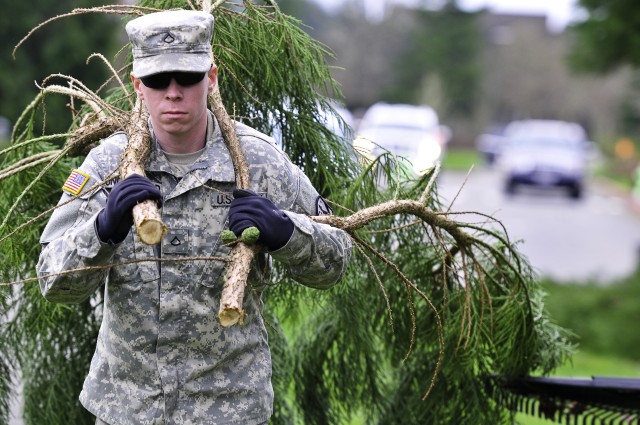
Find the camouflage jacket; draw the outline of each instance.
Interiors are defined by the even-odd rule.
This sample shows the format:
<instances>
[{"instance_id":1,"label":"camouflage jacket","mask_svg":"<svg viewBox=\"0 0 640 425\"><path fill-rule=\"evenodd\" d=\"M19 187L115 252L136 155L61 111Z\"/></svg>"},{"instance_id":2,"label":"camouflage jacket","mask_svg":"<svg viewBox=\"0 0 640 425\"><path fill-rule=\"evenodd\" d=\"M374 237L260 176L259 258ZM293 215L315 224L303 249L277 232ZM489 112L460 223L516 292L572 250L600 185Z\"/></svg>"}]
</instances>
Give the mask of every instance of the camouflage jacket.
<instances>
[{"instance_id":1,"label":"camouflage jacket","mask_svg":"<svg viewBox=\"0 0 640 425\"><path fill-rule=\"evenodd\" d=\"M103 316L95 353L80 396L81 403L99 418L112 425L151 424L258 424L267 421L272 412L271 360L265 327L260 313L261 303L259 292L247 289L243 306L246 313L244 324L222 329L217 320L224 262L210 260L170 261L188 257L226 256L230 249L221 245L220 233L225 227L235 179L230 157L214 118L210 113L206 150L182 179L177 179L155 141L145 172L160 187L163 197L162 218L169 231L158 246L143 245L133 229L122 244L112 246L99 241L95 228L96 215L104 207L115 178L126 137L123 133L115 133L90 152L79 170L89 178L77 197L65 192L41 237L43 247L37 267L41 290L45 298L53 302L78 303L88 299L104 283ZM250 166L250 189L267 196L290 217L296 227L291 238L280 250L256 256L249 282L256 288L267 278L269 256L284 264L293 278L304 285L326 289L340 280L347 266L352 248L351 240L343 231L316 223L307 216L321 213L326 206L307 178L267 136L239 123L237 133ZM111 268L93 267L121 263ZM163 261L138 261L157 258Z\"/></svg>"}]
</instances>

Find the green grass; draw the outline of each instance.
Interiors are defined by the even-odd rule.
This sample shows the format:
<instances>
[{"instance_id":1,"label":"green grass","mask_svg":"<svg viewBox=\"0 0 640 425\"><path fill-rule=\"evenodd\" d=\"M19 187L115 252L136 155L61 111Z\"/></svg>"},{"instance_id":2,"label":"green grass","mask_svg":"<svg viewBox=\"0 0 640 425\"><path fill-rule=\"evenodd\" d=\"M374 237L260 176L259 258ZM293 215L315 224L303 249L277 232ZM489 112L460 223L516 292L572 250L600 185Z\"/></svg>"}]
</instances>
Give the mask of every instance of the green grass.
<instances>
[{"instance_id":1,"label":"green grass","mask_svg":"<svg viewBox=\"0 0 640 425\"><path fill-rule=\"evenodd\" d=\"M480 154L474 149L448 149L445 154L442 160L442 169L456 171L468 171L472 166L476 167L484 165L484 160Z\"/></svg>"},{"instance_id":2,"label":"green grass","mask_svg":"<svg viewBox=\"0 0 640 425\"><path fill-rule=\"evenodd\" d=\"M640 361L640 334L633 325L640 320L640 274L638 272L623 281L604 286L593 283L569 284L556 284L549 282L542 282L548 294L545 300L545 306L553 320L578 335L576 340L582 351L636 361Z\"/></svg>"},{"instance_id":3,"label":"green grass","mask_svg":"<svg viewBox=\"0 0 640 425\"><path fill-rule=\"evenodd\" d=\"M640 362L636 362L615 357L588 353L579 351L573 358L571 364L564 365L557 370L554 375L564 377L580 377L603 376L612 376L621 377L640 378Z\"/></svg>"}]
</instances>

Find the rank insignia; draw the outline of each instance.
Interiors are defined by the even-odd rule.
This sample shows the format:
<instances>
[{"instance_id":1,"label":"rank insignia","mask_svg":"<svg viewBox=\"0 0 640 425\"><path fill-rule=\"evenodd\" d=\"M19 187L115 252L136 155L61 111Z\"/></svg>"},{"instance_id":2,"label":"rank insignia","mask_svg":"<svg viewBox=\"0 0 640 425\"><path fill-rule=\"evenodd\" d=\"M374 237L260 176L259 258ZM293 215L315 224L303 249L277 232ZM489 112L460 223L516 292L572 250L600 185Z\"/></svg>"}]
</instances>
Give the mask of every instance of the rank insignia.
<instances>
[{"instance_id":1,"label":"rank insignia","mask_svg":"<svg viewBox=\"0 0 640 425\"><path fill-rule=\"evenodd\" d=\"M74 168L62 187L62 189L74 195L78 195L82 189L86 184L89 180L89 175L79 170L75 169Z\"/></svg>"}]
</instances>

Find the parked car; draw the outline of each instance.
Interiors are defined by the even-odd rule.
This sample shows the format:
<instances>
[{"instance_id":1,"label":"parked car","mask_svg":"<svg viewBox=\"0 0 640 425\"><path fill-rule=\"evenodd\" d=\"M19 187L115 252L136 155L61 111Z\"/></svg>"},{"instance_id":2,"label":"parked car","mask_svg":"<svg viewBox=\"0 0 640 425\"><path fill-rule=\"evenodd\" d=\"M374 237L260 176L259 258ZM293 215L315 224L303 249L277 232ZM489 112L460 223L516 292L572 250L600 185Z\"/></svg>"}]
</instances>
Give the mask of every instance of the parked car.
<instances>
[{"instance_id":1,"label":"parked car","mask_svg":"<svg viewBox=\"0 0 640 425\"><path fill-rule=\"evenodd\" d=\"M354 148L362 155L370 159L375 158L386 152L396 155L409 164L412 171L417 175L421 175L428 171L438 161L443 157L448 139L446 128L440 125L438 115L434 109L425 105L393 104L378 102L369 107L364 114L358 127L357 136L354 142Z\"/></svg>"},{"instance_id":2,"label":"parked car","mask_svg":"<svg viewBox=\"0 0 640 425\"><path fill-rule=\"evenodd\" d=\"M584 130L578 123L552 120L524 120L512 122L506 126L504 134L505 138L498 162L499 168L504 174L505 191L509 194L514 194L519 186L533 186L543 188L566 188L569 195L573 198L579 198L583 195L592 143L588 141Z\"/></svg>"},{"instance_id":3,"label":"parked car","mask_svg":"<svg viewBox=\"0 0 640 425\"><path fill-rule=\"evenodd\" d=\"M502 149L503 149L505 142L504 129L504 125L495 124L488 127L483 133L478 135L475 140L475 145L478 152L482 155L489 166L493 166L498 158Z\"/></svg>"}]
</instances>

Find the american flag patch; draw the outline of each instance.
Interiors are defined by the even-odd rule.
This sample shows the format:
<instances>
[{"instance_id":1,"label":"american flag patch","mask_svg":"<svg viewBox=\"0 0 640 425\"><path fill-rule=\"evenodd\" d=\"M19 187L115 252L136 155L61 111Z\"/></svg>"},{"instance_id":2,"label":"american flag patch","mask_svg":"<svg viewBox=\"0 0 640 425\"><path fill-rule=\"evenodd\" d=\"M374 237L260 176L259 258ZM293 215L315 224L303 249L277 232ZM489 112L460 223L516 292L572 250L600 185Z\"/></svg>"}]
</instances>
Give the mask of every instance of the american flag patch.
<instances>
[{"instance_id":1,"label":"american flag patch","mask_svg":"<svg viewBox=\"0 0 640 425\"><path fill-rule=\"evenodd\" d=\"M89 175L82 172L80 170L74 169L71 173L62 187L62 189L71 193L75 195L79 194L81 190L89 180Z\"/></svg>"}]
</instances>

